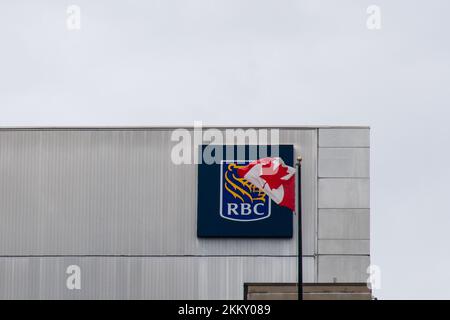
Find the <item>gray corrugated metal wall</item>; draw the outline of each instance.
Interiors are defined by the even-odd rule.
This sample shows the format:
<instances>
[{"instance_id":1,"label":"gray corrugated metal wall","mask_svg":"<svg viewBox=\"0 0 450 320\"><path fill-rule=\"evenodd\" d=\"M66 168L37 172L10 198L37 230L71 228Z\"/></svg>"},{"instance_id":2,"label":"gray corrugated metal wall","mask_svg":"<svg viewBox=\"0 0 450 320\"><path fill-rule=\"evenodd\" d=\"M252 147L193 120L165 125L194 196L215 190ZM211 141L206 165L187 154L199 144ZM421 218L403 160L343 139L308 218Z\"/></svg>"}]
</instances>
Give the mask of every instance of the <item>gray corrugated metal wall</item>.
<instances>
[{"instance_id":1,"label":"gray corrugated metal wall","mask_svg":"<svg viewBox=\"0 0 450 320\"><path fill-rule=\"evenodd\" d=\"M0 298L169 298L205 299L209 298L242 299L243 282L294 282L296 275L296 228L293 239L196 239L196 165L172 165L170 154L173 144L170 140L171 129L149 129L56 129L24 130L0 129ZM337 129L338 134L313 128L295 129L280 129L280 143L294 144L296 154L302 154L305 281L326 281L330 277L345 281L362 278L361 271L368 262L368 235L354 241L355 228L367 228L361 212L356 216L338 212L322 212L332 206L343 209L354 205L346 194L333 195L337 186L353 193L359 207L368 210L368 176L361 180L368 167L368 154L358 151L368 133L366 129ZM71 264L80 265L82 272L82 290L69 290L65 287L66 267ZM327 224L321 225L331 213L335 214L333 223L344 224L334 235ZM334 153L329 151L337 145L343 147L344 151L337 151L340 165L333 166ZM332 260L342 258L340 250L367 260ZM356 221L349 232L345 227L347 221ZM333 263L343 267L333 270Z\"/></svg>"}]
</instances>

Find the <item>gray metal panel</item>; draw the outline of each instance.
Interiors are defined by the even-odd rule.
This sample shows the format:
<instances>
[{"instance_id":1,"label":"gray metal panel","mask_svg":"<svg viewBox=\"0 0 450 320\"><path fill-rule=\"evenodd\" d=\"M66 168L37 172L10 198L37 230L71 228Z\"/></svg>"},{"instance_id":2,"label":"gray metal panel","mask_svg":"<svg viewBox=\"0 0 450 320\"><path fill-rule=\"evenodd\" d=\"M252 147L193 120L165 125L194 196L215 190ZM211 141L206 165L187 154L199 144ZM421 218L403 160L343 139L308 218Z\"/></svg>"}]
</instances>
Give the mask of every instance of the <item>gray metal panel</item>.
<instances>
[{"instance_id":1,"label":"gray metal panel","mask_svg":"<svg viewBox=\"0 0 450 320\"><path fill-rule=\"evenodd\" d=\"M368 209L319 209L319 222L318 233L319 239L370 239L370 218Z\"/></svg>"},{"instance_id":2,"label":"gray metal panel","mask_svg":"<svg viewBox=\"0 0 450 320\"><path fill-rule=\"evenodd\" d=\"M369 208L369 179L363 178L321 178L319 181L319 189L318 194L319 204L319 208Z\"/></svg>"},{"instance_id":3,"label":"gray metal panel","mask_svg":"<svg viewBox=\"0 0 450 320\"><path fill-rule=\"evenodd\" d=\"M363 177L368 178L370 173L369 162L369 148L319 148L319 164L318 169L319 177Z\"/></svg>"},{"instance_id":4,"label":"gray metal panel","mask_svg":"<svg viewBox=\"0 0 450 320\"><path fill-rule=\"evenodd\" d=\"M318 249L317 270L319 282L365 282L368 276L366 270L370 262L369 254L370 250L370 217L369 213L370 199L370 161L369 156L370 134L369 129L357 128L324 128L318 130L319 151L318 158L318 205L319 209L318 218Z\"/></svg>"},{"instance_id":5,"label":"gray metal panel","mask_svg":"<svg viewBox=\"0 0 450 320\"><path fill-rule=\"evenodd\" d=\"M296 282L296 257L290 257L45 257L0 257L0 299L242 299L244 292L243 288L245 282ZM68 266L73 264L81 267L81 290L68 290L66 286L67 273L65 273ZM304 275L306 283L314 280L314 257L304 258Z\"/></svg>"},{"instance_id":6,"label":"gray metal panel","mask_svg":"<svg viewBox=\"0 0 450 320\"><path fill-rule=\"evenodd\" d=\"M369 255L370 251L370 247L369 240L340 240L336 239L330 240L324 240L318 239L318 254L330 254L334 255L343 254L359 255L361 254L365 255Z\"/></svg>"},{"instance_id":7,"label":"gray metal panel","mask_svg":"<svg viewBox=\"0 0 450 320\"><path fill-rule=\"evenodd\" d=\"M336 282L340 283L347 282L366 282L368 277L366 272L370 262L369 256L342 256L322 255L318 257L319 275L319 282Z\"/></svg>"},{"instance_id":8,"label":"gray metal panel","mask_svg":"<svg viewBox=\"0 0 450 320\"><path fill-rule=\"evenodd\" d=\"M296 253L296 239L196 239L196 191L197 181L195 165L174 165L170 160L171 147L175 144L170 141L171 130L93 130L0 130L0 246L0 255L98 255L103 254L170 255L198 254L206 255L292 255ZM314 255L315 243L317 155L316 129L303 130L280 130L280 143L294 143L296 152L300 151L304 159L302 170L304 177L304 255Z\"/></svg>"},{"instance_id":9,"label":"gray metal panel","mask_svg":"<svg viewBox=\"0 0 450 320\"><path fill-rule=\"evenodd\" d=\"M370 129L319 129L319 147L369 147L370 143Z\"/></svg>"}]
</instances>

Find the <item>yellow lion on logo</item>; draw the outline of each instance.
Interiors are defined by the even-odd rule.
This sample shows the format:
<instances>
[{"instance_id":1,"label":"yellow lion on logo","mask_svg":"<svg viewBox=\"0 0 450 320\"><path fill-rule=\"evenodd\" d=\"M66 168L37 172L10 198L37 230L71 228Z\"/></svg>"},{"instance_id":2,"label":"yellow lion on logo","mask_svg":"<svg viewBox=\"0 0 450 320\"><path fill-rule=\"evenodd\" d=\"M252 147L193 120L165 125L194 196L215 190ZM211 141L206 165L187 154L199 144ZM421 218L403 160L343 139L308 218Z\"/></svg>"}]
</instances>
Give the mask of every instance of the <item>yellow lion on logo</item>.
<instances>
[{"instance_id":1,"label":"yellow lion on logo","mask_svg":"<svg viewBox=\"0 0 450 320\"><path fill-rule=\"evenodd\" d=\"M238 165L234 163L227 164L227 169L224 175L225 181L225 188L234 198L239 199L243 202L247 202L243 199L245 198L251 202L258 201L266 202L266 194L259 188L252 184L244 178L240 178L236 173L236 170L245 166L246 165Z\"/></svg>"}]
</instances>

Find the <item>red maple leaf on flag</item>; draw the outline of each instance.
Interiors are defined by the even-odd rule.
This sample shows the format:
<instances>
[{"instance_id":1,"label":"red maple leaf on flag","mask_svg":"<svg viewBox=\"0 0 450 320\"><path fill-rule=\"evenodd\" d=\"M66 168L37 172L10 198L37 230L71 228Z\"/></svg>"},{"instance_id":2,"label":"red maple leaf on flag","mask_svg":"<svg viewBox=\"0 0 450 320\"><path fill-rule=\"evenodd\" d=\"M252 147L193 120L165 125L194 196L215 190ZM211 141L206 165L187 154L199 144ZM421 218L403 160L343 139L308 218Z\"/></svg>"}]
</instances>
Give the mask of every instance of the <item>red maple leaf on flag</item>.
<instances>
[{"instance_id":1,"label":"red maple leaf on flag","mask_svg":"<svg viewBox=\"0 0 450 320\"><path fill-rule=\"evenodd\" d=\"M274 166L273 162L268 162L270 163L264 164L262 166L262 173L263 173L260 177L265 180L271 189L277 189L286 181L281 179L286 176L288 173L288 168L281 165L279 165L276 169Z\"/></svg>"}]
</instances>

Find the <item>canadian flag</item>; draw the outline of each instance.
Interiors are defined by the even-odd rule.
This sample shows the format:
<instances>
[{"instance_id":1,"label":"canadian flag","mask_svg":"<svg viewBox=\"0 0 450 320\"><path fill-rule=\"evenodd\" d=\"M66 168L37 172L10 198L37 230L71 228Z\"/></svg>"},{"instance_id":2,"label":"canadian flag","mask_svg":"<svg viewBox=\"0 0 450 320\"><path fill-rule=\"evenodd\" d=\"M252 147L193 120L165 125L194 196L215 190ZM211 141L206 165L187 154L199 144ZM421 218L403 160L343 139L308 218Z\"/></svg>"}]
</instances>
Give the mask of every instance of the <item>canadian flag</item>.
<instances>
[{"instance_id":1,"label":"canadian flag","mask_svg":"<svg viewBox=\"0 0 450 320\"><path fill-rule=\"evenodd\" d=\"M247 180L265 192L273 201L281 206L287 207L295 212L295 168L286 165L280 157L269 157L253 161L247 165L237 170L239 176Z\"/></svg>"}]
</instances>

